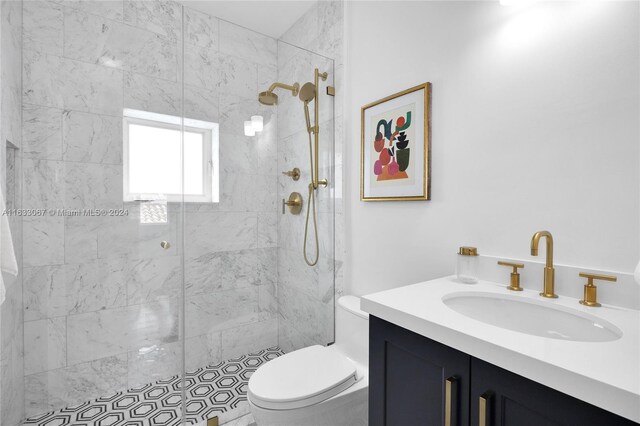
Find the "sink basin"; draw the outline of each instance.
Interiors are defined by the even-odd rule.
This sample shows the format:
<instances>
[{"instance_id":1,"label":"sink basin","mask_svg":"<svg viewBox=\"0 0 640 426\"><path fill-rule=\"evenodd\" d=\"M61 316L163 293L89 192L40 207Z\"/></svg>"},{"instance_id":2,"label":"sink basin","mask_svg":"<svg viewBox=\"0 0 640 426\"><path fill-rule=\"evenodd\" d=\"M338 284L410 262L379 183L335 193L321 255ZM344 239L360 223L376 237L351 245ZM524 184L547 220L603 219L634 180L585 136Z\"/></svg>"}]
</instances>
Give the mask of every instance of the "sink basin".
<instances>
[{"instance_id":1,"label":"sink basin","mask_svg":"<svg viewBox=\"0 0 640 426\"><path fill-rule=\"evenodd\" d=\"M573 309L543 301L490 293L474 292L463 292L445 295L442 300L445 305L457 312L468 317L488 324L515 331L532 335L555 339L586 342L603 342L616 340L622 337L622 332L616 326L593 315Z\"/></svg>"}]
</instances>

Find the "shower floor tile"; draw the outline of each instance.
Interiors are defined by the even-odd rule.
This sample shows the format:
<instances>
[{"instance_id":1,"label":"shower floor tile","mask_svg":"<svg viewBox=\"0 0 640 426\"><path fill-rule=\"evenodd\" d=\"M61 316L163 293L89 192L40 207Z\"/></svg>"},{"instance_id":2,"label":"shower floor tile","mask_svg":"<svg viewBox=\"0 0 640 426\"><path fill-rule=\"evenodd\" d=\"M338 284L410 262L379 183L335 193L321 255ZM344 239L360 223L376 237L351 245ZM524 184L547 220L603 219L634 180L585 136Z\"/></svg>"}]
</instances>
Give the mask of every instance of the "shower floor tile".
<instances>
[{"instance_id":1,"label":"shower floor tile","mask_svg":"<svg viewBox=\"0 0 640 426\"><path fill-rule=\"evenodd\" d=\"M182 381L180 376L174 376L169 378L139 387L119 392L113 395L29 418L24 421L23 426L35 425L43 426L177 426L181 424ZM186 424L196 424L214 416L218 416L222 424L250 413L246 397L247 382L252 373L262 364L283 354L279 347L273 347L186 373L185 381L186 407Z\"/></svg>"}]
</instances>

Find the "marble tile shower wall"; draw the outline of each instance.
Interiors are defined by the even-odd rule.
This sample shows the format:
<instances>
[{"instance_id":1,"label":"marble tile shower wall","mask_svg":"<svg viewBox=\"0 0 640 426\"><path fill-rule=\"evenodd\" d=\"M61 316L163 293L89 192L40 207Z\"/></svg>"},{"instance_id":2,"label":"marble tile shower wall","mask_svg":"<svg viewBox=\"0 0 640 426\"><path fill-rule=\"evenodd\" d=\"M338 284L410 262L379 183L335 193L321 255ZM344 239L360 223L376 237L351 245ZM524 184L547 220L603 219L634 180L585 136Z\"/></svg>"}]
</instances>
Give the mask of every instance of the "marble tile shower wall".
<instances>
[{"instance_id":1,"label":"marble tile shower wall","mask_svg":"<svg viewBox=\"0 0 640 426\"><path fill-rule=\"evenodd\" d=\"M23 88L23 208L128 208L129 216L96 218L47 216L24 220L24 360L26 415L34 415L179 373L181 365L180 315L183 271L186 285L186 365L188 370L277 344L276 276L277 272L277 118L275 110L261 107L256 101L256 90L277 77L277 41L185 7L171 2L125 1L24 1ZM187 204L184 218L178 206L171 206L168 225L139 225L136 204L122 202L122 112L124 107L180 116L184 81L184 116L220 123L220 202L216 204ZM256 113L265 116L265 130L255 138L244 137L242 122ZM168 251L160 249L162 239L174 243ZM184 228L185 252L179 252Z\"/></svg>"},{"instance_id":2,"label":"marble tile shower wall","mask_svg":"<svg viewBox=\"0 0 640 426\"><path fill-rule=\"evenodd\" d=\"M0 92L1 96L0 111L0 187L3 192L7 208L21 208L21 188L19 176L21 165L21 74L22 3L18 1L1 1L0 6ZM23 324L22 301L23 291L21 274L15 277L4 273L4 281L6 288L6 298L0 309L0 425L15 426L20 423L24 413L23 386ZM22 222L20 217L10 216L9 221L19 270L22 270L21 260Z\"/></svg>"},{"instance_id":3,"label":"marble tile shower wall","mask_svg":"<svg viewBox=\"0 0 640 426\"><path fill-rule=\"evenodd\" d=\"M329 188L321 188L318 193L318 227L320 239L320 262L314 267L307 266L302 257L302 249L307 193L306 185L309 181L308 139L301 102L284 97L279 106L278 139L279 170L288 170L298 166L302 172L301 181L295 182L284 176L279 177L280 198L287 198L291 191L299 191L303 196L305 205L300 215L281 215L279 227L278 283L279 343L282 350L289 351L313 344L325 344L334 340L334 294L342 294L343 230L342 199L342 155L343 145L342 122L342 67L343 1L318 1L282 36L278 46L278 71L280 81L305 83L313 80L314 67L329 72L329 79L321 85L335 85L337 90L335 98L328 97L321 88L319 178L327 177L330 183Z\"/></svg>"}]
</instances>

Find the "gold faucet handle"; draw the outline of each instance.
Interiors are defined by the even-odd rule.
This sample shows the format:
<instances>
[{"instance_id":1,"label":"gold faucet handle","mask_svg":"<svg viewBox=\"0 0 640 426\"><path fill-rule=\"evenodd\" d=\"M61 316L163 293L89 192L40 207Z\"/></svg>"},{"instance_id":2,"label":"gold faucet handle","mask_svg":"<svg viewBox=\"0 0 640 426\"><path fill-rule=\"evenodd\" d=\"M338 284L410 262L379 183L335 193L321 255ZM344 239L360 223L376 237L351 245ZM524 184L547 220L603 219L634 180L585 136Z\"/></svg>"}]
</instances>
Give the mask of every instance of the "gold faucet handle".
<instances>
[{"instance_id":1,"label":"gold faucet handle","mask_svg":"<svg viewBox=\"0 0 640 426\"><path fill-rule=\"evenodd\" d=\"M498 261L497 264L503 266L508 266L513 268L513 273L517 273L519 268L524 268L525 266L524 264L520 263L515 263L503 261Z\"/></svg>"},{"instance_id":2,"label":"gold faucet handle","mask_svg":"<svg viewBox=\"0 0 640 426\"><path fill-rule=\"evenodd\" d=\"M617 282L617 277L610 275L595 274L580 272L579 275L580 277L587 278L587 284L584 285L584 296L580 303L586 306L594 307L598 307L602 305L597 301L597 287L593 284L594 280L599 280L613 282Z\"/></svg>"},{"instance_id":3,"label":"gold faucet handle","mask_svg":"<svg viewBox=\"0 0 640 426\"><path fill-rule=\"evenodd\" d=\"M518 272L518 268L524 268L524 264L520 263L515 263L503 261L497 261L498 265L512 267L513 269L511 273L510 280L510 285L506 288L513 291L520 291L524 290L520 287L520 275Z\"/></svg>"},{"instance_id":4,"label":"gold faucet handle","mask_svg":"<svg viewBox=\"0 0 640 426\"><path fill-rule=\"evenodd\" d=\"M589 273L581 272L580 271L579 276L588 279L588 284L586 285L593 285L593 280L601 280L605 281L616 282L618 277L611 275L593 274Z\"/></svg>"}]
</instances>

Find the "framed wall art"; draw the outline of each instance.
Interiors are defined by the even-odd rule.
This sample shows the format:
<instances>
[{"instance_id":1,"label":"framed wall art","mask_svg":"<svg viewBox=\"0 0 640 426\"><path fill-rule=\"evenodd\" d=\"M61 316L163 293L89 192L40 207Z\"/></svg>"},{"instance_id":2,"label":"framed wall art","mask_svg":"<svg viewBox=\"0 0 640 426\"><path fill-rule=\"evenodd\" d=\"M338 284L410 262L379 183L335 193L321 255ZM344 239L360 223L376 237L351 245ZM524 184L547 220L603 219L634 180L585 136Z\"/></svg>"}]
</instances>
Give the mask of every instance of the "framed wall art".
<instances>
[{"instance_id":1,"label":"framed wall art","mask_svg":"<svg viewBox=\"0 0 640 426\"><path fill-rule=\"evenodd\" d=\"M424 83L364 106L361 110L361 201L410 200L430 200L430 115L431 83Z\"/></svg>"}]
</instances>

